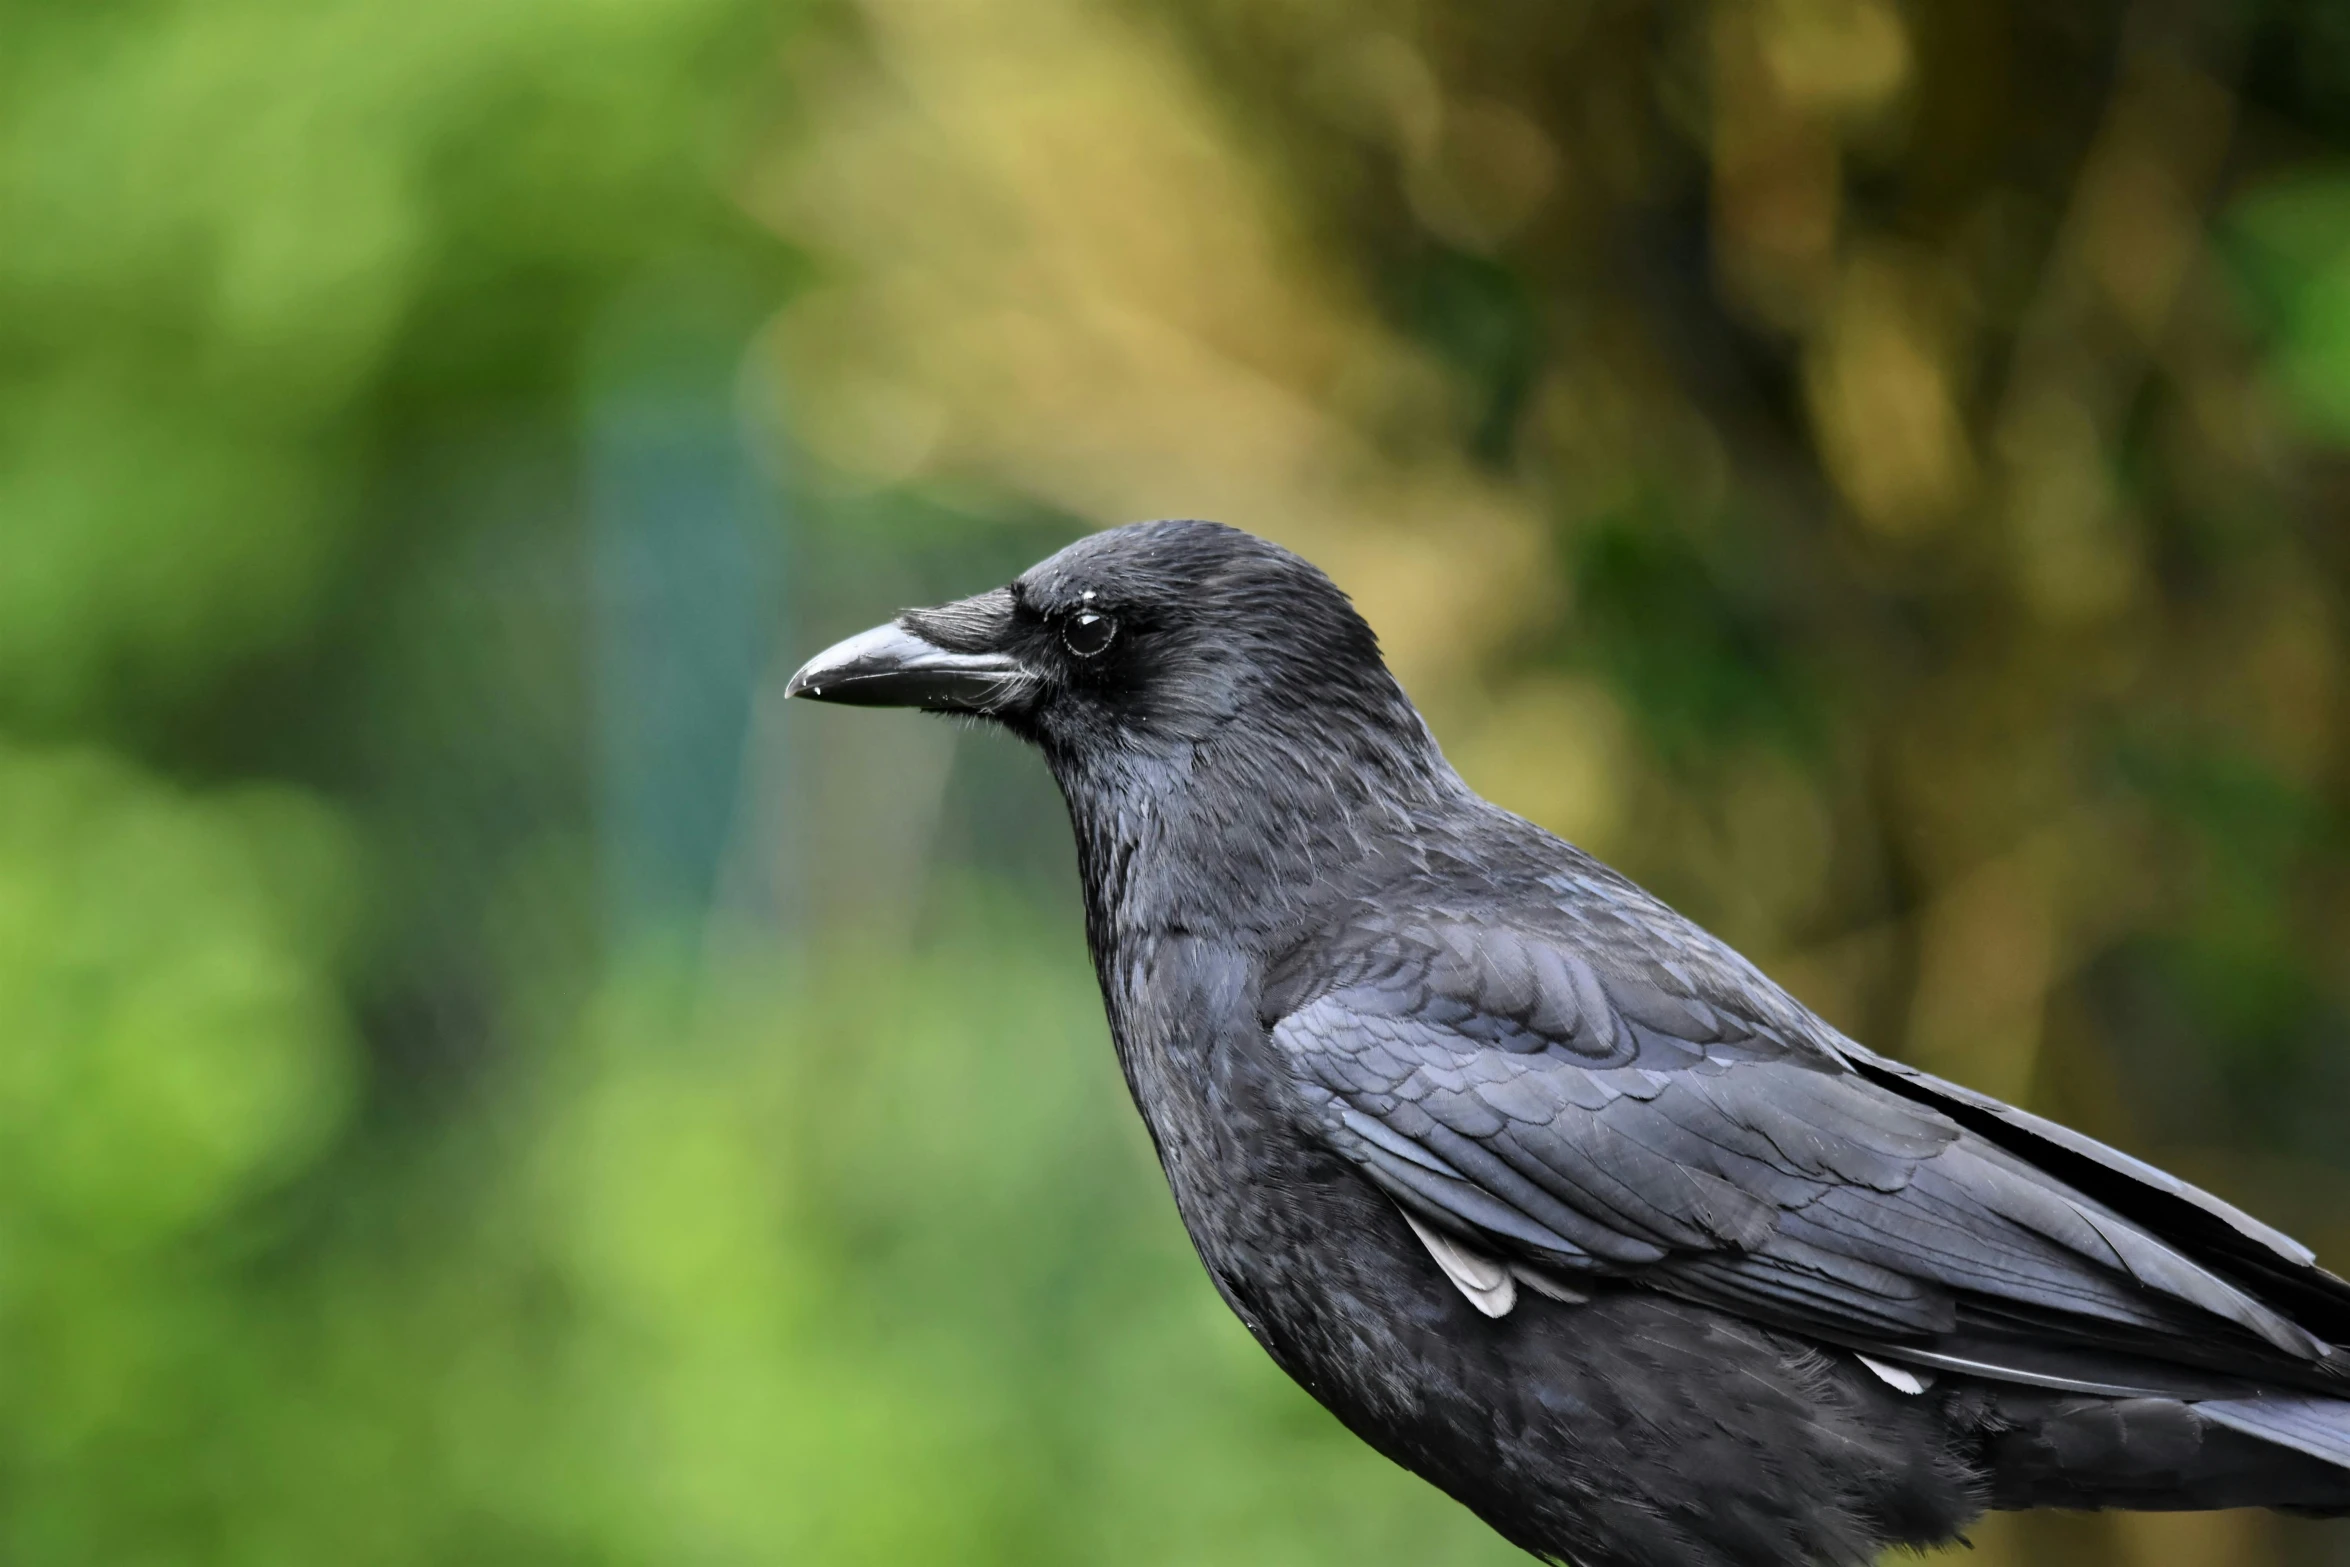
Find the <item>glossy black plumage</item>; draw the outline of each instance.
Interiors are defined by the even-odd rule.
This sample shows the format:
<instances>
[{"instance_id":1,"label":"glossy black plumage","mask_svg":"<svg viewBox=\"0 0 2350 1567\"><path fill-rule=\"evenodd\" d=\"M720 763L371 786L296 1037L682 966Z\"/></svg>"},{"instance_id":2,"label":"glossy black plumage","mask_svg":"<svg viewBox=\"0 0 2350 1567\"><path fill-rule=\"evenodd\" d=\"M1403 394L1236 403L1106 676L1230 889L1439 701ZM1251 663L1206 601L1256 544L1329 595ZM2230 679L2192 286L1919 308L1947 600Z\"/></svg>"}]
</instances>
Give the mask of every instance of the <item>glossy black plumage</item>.
<instances>
[{"instance_id":1,"label":"glossy black plumage","mask_svg":"<svg viewBox=\"0 0 2350 1567\"><path fill-rule=\"evenodd\" d=\"M2212 1198L2086 1138L1869 1053L1815 1017L1729 949L1575 848L1474 796L1449 768L1344 597L1313 567L1246 534L1204 523L1163 523L1090 537L993 593L905 618L814 660L793 691L983 714L1040 745L1067 800L1078 839L1091 946L1121 1061L1195 1245L1221 1293L1278 1362L1368 1442L1442 1486L1527 1550L1596 1567L1869 1561L1883 1544L1943 1541L1985 1506L2350 1508L2349 1288L2294 1243Z\"/></svg>"}]
</instances>

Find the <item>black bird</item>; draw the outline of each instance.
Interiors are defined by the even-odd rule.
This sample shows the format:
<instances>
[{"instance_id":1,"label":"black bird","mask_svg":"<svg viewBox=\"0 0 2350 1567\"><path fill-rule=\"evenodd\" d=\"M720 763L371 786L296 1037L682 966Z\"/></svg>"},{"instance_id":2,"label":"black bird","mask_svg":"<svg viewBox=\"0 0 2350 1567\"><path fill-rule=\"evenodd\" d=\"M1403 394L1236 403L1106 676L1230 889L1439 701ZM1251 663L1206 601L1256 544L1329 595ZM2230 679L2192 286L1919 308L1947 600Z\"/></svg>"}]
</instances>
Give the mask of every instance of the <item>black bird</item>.
<instances>
[{"instance_id":1,"label":"black bird","mask_svg":"<svg viewBox=\"0 0 2350 1567\"><path fill-rule=\"evenodd\" d=\"M788 687L810 699L980 715L1038 745L1066 799L1079 849L1089 942L1120 1061L1195 1246L1222 1296L1281 1367L1376 1449L1446 1490L1521 1548L1585 1567L1750 1567L1871 1561L1882 1546L1946 1542L1983 1508L2274 1508L2350 1514L2350 1286L2292 1240L2202 1191L2068 1129L1869 1052L1815 1016L1728 947L1585 853L1475 795L1450 767L1346 597L1310 563L1241 531L1203 522L1157 522L1089 536L999 589L883 625L818 655Z\"/></svg>"}]
</instances>

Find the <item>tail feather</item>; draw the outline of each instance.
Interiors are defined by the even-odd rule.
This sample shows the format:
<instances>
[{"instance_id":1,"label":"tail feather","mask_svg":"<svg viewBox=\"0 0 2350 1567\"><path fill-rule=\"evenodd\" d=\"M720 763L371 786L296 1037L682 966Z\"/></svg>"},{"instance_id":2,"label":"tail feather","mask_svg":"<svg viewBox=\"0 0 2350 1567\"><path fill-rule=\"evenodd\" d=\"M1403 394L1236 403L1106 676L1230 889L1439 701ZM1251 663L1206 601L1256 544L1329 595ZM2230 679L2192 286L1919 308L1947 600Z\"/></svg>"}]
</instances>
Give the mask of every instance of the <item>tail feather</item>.
<instances>
[{"instance_id":1,"label":"tail feather","mask_svg":"<svg viewBox=\"0 0 2350 1567\"><path fill-rule=\"evenodd\" d=\"M2162 1397L2098 1398L2019 1388L1996 1389L1984 1452L1995 1507L2121 1508L2155 1510L2268 1507L2325 1515L2350 1514L2350 1402L2297 1394L2191 1403Z\"/></svg>"},{"instance_id":2,"label":"tail feather","mask_svg":"<svg viewBox=\"0 0 2350 1567\"><path fill-rule=\"evenodd\" d=\"M2350 1401L2310 1396L2285 1396L2272 1398L2202 1402L2192 1406L2207 1419L2256 1438L2291 1448L2350 1470Z\"/></svg>"}]
</instances>

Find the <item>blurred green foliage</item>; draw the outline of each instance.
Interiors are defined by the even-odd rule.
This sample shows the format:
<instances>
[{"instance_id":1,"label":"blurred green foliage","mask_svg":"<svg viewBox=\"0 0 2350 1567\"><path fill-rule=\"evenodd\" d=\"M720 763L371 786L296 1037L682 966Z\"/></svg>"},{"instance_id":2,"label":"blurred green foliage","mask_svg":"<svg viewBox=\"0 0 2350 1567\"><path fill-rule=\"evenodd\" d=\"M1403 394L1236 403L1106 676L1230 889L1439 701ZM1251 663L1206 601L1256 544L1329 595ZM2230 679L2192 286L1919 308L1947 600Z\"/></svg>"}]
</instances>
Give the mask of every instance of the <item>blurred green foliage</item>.
<instances>
[{"instance_id":1,"label":"blurred green foliage","mask_svg":"<svg viewBox=\"0 0 2350 1567\"><path fill-rule=\"evenodd\" d=\"M666 945L598 952L580 419L612 329L681 277L776 278L790 262L725 196L797 19L733 1L249 4L15 8L0 29L0 800L0 1560L29 1563L1302 1561L1404 1546L1426 1560L1494 1559L1480 1533L1352 1445L1269 1370L1200 1284L1123 1106L1071 920L1055 908L1046 941L949 937L933 951L748 968L715 984ZM1028 929L1032 910L971 908L950 930Z\"/></svg>"},{"instance_id":2,"label":"blurred green foliage","mask_svg":"<svg viewBox=\"0 0 2350 1567\"><path fill-rule=\"evenodd\" d=\"M2350 296L2350 172L2309 172L2247 198L2234 215L2234 247L2240 277L2256 301L2271 343L2270 367L2280 391L2316 435L2335 444L2350 444Z\"/></svg>"},{"instance_id":3,"label":"blurred green foliage","mask_svg":"<svg viewBox=\"0 0 2350 1567\"><path fill-rule=\"evenodd\" d=\"M832 632L1004 577L1081 526L1206 511L1297 543L1356 591L1471 781L1618 861L1739 942L1854 1033L2075 1120L2262 1208L2341 1258L2350 1204L2350 48L2330 7L1774 0L1748 5L1022 0L111 0L0 11L0 1563L1496 1563L1513 1558L1470 1519L1345 1436L1245 1340L1190 1259L1102 1035L1057 801L1016 748L881 716L780 713L773 678ZM635 701L741 731L741 759L647 774L724 851L707 908L633 908L613 752ZM1983 1562L2341 1562L2342 1534L2232 1518L1986 1524ZM628 498L702 508L730 555L655 604L766 636L759 691L667 663L628 566L679 538Z\"/></svg>"},{"instance_id":4,"label":"blurred green foliage","mask_svg":"<svg viewBox=\"0 0 2350 1567\"><path fill-rule=\"evenodd\" d=\"M244 3L17 8L8 16L0 202L11 238L0 261L0 337L10 369L1 406L0 698L21 720L52 725L200 700L212 681L314 627L368 525L364 478L394 398L449 399L560 373L591 299L715 220L701 175L724 145L709 57L745 28L744 8L701 0L570 6L515 0L424 6Z\"/></svg>"}]
</instances>

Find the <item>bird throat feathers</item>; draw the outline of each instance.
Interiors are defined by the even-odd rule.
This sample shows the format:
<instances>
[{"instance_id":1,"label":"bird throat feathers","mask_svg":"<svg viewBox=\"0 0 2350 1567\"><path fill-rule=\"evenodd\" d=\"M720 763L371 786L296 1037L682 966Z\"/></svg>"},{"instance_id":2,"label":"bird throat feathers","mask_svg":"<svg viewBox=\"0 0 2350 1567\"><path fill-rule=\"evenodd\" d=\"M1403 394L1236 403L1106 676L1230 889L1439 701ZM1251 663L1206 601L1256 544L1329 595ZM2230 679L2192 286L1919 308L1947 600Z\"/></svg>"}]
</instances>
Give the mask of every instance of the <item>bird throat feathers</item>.
<instances>
[{"instance_id":1,"label":"bird throat feathers","mask_svg":"<svg viewBox=\"0 0 2350 1567\"><path fill-rule=\"evenodd\" d=\"M1251 706L1195 738L1166 742L1043 747L1070 812L1095 948L1115 936L1108 910L1122 927L1177 928L1216 910L1219 920L1267 930L1293 921L1300 906L1360 881L1447 817L1479 804L1446 761L1424 724L1382 670L1395 707L1373 715L1348 702L1327 709Z\"/></svg>"}]
</instances>

